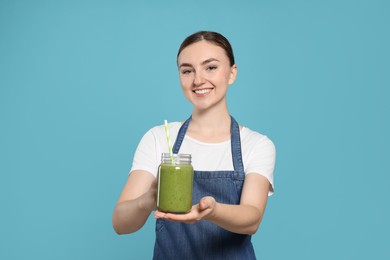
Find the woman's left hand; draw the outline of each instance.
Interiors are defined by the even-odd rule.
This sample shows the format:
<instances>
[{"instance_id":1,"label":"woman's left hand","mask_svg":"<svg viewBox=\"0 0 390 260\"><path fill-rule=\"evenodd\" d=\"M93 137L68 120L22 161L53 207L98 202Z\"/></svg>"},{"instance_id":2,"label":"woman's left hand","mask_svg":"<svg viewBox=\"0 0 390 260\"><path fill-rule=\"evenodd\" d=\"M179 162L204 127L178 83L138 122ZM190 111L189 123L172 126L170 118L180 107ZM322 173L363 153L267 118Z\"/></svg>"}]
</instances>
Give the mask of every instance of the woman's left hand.
<instances>
[{"instance_id":1,"label":"woman's left hand","mask_svg":"<svg viewBox=\"0 0 390 260\"><path fill-rule=\"evenodd\" d=\"M156 217L154 218L159 218L164 219L175 222L181 222L189 224L193 224L196 223L201 220L206 219L212 214L215 208L216 204L216 202L214 198L210 196L206 196L201 199L198 204L192 206L191 211L185 214L163 213L165 212L156 211L154 215Z\"/></svg>"}]
</instances>

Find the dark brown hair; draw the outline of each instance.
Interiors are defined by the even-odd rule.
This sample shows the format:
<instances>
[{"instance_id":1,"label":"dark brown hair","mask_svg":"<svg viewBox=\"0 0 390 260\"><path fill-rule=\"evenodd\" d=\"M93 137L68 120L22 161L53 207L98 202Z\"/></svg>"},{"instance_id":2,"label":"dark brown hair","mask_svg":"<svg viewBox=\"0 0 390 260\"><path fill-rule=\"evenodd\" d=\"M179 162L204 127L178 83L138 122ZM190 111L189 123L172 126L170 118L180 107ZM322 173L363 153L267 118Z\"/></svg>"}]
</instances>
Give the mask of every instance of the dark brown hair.
<instances>
[{"instance_id":1,"label":"dark brown hair","mask_svg":"<svg viewBox=\"0 0 390 260\"><path fill-rule=\"evenodd\" d=\"M210 31L199 31L187 37L182 43L178 51L177 58L177 60L179 56L183 49L194 43L205 40L218 46L224 49L229 60L230 64L232 67L235 63L233 52L231 45L227 39L222 35L216 32Z\"/></svg>"}]
</instances>

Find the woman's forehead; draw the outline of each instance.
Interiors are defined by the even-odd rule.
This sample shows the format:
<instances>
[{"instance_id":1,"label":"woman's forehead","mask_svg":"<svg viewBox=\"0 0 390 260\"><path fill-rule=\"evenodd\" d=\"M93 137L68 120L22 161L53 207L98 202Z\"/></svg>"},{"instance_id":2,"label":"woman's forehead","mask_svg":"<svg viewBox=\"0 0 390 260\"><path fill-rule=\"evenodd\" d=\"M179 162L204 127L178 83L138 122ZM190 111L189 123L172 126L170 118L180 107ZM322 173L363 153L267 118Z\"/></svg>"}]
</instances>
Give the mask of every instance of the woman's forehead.
<instances>
[{"instance_id":1,"label":"woman's forehead","mask_svg":"<svg viewBox=\"0 0 390 260\"><path fill-rule=\"evenodd\" d=\"M228 58L226 54L224 49L217 45L211 42L206 41L204 40L205 41L200 41L192 44L183 49L178 58L178 62L180 63L184 62L188 63L195 62L201 62L208 59L213 58L222 61L228 60Z\"/></svg>"}]
</instances>

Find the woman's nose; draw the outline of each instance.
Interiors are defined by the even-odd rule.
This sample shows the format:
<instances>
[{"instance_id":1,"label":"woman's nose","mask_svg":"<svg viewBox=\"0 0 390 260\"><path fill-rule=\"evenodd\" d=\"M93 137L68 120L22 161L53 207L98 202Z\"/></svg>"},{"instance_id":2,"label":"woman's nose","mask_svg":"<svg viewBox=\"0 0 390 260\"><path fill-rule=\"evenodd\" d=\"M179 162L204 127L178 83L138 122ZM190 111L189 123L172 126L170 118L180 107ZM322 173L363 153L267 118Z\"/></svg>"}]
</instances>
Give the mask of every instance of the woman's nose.
<instances>
[{"instance_id":1,"label":"woman's nose","mask_svg":"<svg viewBox=\"0 0 390 260\"><path fill-rule=\"evenodd\" d=\"M205 79L201 73L195 73L194 84L194 85L199 86L197 85L202 85L205 81Z\"/></svg>"}]
</instances>

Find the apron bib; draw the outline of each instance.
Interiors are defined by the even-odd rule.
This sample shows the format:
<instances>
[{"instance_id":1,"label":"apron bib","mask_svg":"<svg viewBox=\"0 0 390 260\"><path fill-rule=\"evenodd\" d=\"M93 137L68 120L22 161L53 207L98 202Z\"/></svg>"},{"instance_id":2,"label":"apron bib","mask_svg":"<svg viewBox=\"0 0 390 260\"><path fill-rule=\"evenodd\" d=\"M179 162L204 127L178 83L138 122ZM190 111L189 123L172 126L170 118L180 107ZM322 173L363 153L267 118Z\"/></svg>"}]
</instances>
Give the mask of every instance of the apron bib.
<instances>
[{"instance_id":1,"label":"apron bib","mask_svg":"<svg viewBox=\"0 0 390 260\"><path fill-rule=\"evenodd\" d=\"M251 241L251 236L233 233L222 228L208 221L202 220L195 224L188 224L172 222L161 219L156 219L156 239L153 259L175 259L182 260L196 259L200 260L207 259L214 260L221 259L225 260L236 259L256 259ZM234 170L232 171L194 171L193 199L192 204L197 204L202 197L207 196L213 196L217 202L228 204L239 204L245 175L242 159L239 126L232 116L231 118L231 148ZM181 126L173 148L173 153L178 153L181 145L183 141L191 119L191 117Z\"/></svg>"}]
</instances>

